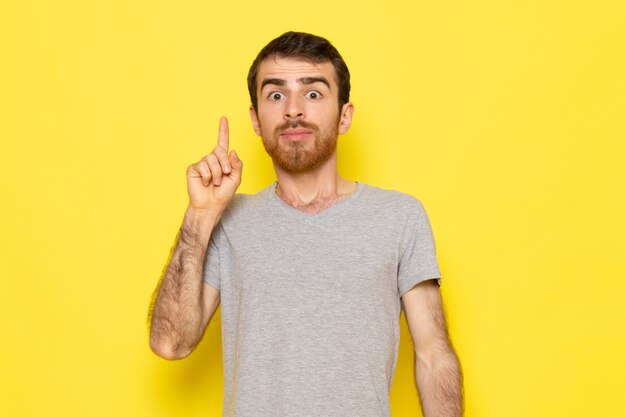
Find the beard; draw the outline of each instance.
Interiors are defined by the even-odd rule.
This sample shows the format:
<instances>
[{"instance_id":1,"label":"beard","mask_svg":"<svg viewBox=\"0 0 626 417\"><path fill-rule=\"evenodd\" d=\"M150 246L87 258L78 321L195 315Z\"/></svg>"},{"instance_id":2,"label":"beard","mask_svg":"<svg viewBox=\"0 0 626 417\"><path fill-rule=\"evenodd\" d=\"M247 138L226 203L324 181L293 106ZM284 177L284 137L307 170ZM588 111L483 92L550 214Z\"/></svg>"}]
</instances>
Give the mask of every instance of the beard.
<instances>
[{"instance_id":1,"label":"beard","mask_svg":"<svg viewBox=\"0 0 626 417\"><path fill-rule=\"evenodd\" d=\"M297 173L304 172L316 168L329 159L336 150L338 138L338 122L334 125L331 124L327 129L322 130L316 125L300 120L288 121L278 126L270 133L262 131L262 139L264 147L269 156L272 158L273 162L288 172ZM312 131L313 141L308 140L304 141L281 141L280 136L283 131L287 129L295 129L298 128L304 128Z\"/></svg>"}]
</instances>

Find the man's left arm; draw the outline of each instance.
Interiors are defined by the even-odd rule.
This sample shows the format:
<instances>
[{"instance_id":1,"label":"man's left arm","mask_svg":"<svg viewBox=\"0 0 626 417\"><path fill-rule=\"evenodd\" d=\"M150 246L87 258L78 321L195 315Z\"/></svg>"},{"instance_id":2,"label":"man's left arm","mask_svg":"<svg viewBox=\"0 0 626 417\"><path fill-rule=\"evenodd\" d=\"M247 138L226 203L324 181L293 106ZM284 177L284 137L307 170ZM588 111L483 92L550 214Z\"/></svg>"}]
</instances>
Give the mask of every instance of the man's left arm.
<instances>
[{"instance_id":1,"label":"man's left arm","mask_svg":"<svg viewBox=\"0 0 626 417\"><path fill-rule=\"evenodd\" d=\"M458 358L449 339L441 295L436 280L426 280L416 285L402 296L403 307L413 342L416 366L415 370L416 380L424 417L460 417L463 411L462 384L462 373Z\"/></svg>"}]
</instances>

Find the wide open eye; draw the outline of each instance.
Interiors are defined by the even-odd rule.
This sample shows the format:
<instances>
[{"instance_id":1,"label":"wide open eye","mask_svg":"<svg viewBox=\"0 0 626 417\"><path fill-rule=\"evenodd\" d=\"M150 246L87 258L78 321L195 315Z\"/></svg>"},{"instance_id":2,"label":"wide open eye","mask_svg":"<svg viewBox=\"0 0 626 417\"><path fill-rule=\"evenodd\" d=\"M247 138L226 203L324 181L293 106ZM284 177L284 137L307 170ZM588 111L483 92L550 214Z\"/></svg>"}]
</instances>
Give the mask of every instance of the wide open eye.
<instances>
[{"instance_id":1,"label":"wide open eye","mask_svg":"<svg viewBox=\"0 0 626 417\"><path fill-rule=\"evenodd\" d=\"M315 100L319 99L322 97L321 93L315 90L311 90L313 91L309 91L306 95L307 98Z\"/></svg>"},{"instance_id":2,"label":"wide open eye","mask_svg":"<svg viewBox=\"0 0 626 417\"><path fill-rule=\"evenodd\" d=\"M284 94L280 92L276 91L269 93L268 99L273 101L277 101L281 100L284 96Z\"/></svg>"}]
</instances>

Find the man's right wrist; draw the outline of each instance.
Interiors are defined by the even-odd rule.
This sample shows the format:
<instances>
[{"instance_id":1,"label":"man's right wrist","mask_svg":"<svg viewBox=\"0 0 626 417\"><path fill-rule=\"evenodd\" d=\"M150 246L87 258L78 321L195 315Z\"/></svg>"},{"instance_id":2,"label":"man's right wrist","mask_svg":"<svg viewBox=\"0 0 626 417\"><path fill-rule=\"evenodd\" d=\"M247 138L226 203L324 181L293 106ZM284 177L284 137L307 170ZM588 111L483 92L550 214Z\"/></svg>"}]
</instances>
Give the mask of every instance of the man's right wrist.
<instances>
[{"instance_id":1,"label":"man's right wrist","mask_svg":"<svg viewBox=\"0 0 626 417\"><path fill-rule=\"evenodd\" d=\"M190 228L199 234L200 238L208 240L214 227L215 227L220 220L222 212L221 210L207 209L200 209L189 206L186 211L183 226Z\"/></svg>"}]
</instances>

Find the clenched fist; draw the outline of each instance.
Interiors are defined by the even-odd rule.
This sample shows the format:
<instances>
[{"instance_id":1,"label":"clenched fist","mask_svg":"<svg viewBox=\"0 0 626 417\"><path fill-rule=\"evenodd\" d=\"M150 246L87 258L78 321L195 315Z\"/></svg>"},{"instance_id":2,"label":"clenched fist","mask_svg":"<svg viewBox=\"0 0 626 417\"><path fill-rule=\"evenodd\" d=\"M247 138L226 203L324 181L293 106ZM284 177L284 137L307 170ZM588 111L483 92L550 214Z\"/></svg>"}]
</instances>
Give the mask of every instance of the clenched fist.
<instances>
[{"instance_id":1,"label":"clenched fist","mask_svg":"<svg viewBox=\"0 0 626 417\"><path fill-rule=\"evenodd\" d=\"M187 176L188 192L190 200L189 208L200 210L208 209L222 212L228 205L240 184L243 164L234 150L228 153L229 143L229 131L227 118L221 117L219 128L218 144L209 154L196 163L191 165L187 169Z\"/></svg>"}]
</instances>

